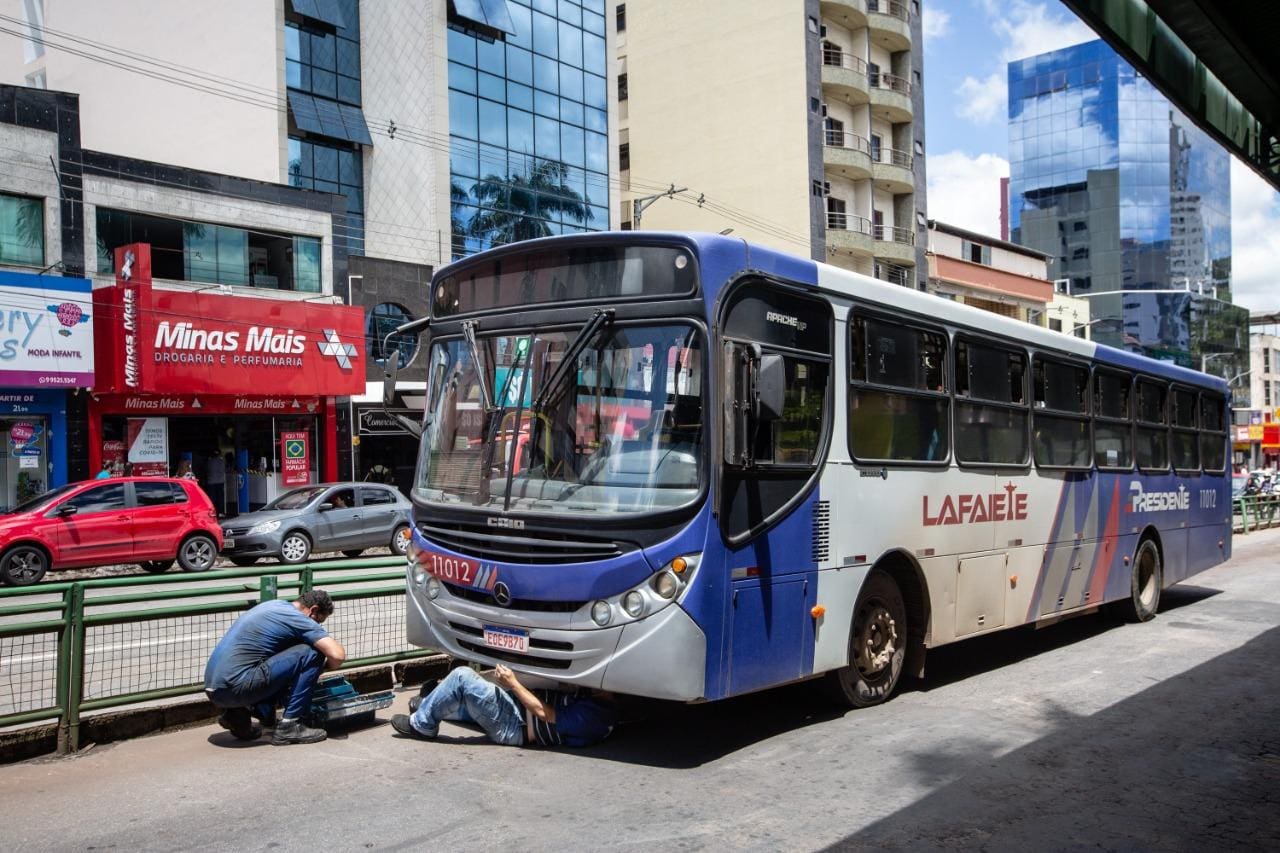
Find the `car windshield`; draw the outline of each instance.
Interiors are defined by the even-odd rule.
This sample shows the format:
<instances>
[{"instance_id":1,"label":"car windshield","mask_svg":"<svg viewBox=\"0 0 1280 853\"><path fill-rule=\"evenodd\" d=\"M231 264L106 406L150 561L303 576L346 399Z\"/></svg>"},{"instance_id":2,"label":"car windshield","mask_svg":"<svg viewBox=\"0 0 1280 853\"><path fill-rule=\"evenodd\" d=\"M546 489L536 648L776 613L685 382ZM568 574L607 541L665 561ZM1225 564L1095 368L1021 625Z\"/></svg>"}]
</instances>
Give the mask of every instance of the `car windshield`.
<instances>
[{"instance_id":1,"label":"car windshield","mask_svg":"<svg viewBox=\"0 0 1280 853\"><path fill-rule=\"evenodd\" d=\"M52 489L34 498L29 499L5 510L3 514L15 514L30 511L55 500L75 488L75 484L69 484Z\"/></svg>"},{"instance_id":2,"label":"car windshield","mask_svg":"<svg viewBox=\"0 0 1280 853\"><path fill-rule=\"evenodd\" d=\"M479 336L474 349L462 338L433 344L430 354L425 426L414 493L427 502L470 505L522 512L637 514L671 508L691 502L699 493L703 435L703 352L700 332L687 325L620 326L594 322L575 348L580 329L532 334ZM493 406L486 411L479 373L492 394ZM578 352L572 366L559 367L566 353Z\"/></svg>"},{"instance_id":3,"label":"car windshield","mask_svg":"<svg viewBox=\"0 0 1280 853\"><path fill-rule=\"evenodd\" d=\"M296 489L281 495L263 507L263 511L301 509L307 505L326 489L319 487L309 487Z\"/></svg>"}]
</instances>

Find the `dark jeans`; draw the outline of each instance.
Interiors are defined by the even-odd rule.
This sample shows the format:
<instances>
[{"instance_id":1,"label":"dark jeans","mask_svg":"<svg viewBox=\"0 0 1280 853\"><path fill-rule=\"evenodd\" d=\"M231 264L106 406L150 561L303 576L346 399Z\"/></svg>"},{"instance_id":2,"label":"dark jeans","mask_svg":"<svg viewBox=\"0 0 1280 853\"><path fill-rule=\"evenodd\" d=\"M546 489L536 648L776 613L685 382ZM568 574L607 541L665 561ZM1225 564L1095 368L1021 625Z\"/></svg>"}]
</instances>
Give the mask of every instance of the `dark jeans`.
<instances>
[{"instance_id":1,"label":"dark jeans","mask_svg":"<svg viewBox=\"0 0 1280 853\"><path fill-rule=\"evenodd\" d=\"M285 707L283 717L287 719L298 718L307 711L313 689L326 664L326 657L306 643L290 647L263 661L249 670L232 686L206 692L211 701L221 708L247 707L257 711L260 717L268 716L268 711L283 703Z\"/></svg>"},{"instance_id":2,"label":"dark jeans","mask_svg":"<svg viewBox=\"0 0 1280 853\"><path fill-rule=\"evenodd\" d=\"M209 483L205 489L212 502L219 517L226 515L226 500L225 483Z\"/></svg>"}]
</instances>

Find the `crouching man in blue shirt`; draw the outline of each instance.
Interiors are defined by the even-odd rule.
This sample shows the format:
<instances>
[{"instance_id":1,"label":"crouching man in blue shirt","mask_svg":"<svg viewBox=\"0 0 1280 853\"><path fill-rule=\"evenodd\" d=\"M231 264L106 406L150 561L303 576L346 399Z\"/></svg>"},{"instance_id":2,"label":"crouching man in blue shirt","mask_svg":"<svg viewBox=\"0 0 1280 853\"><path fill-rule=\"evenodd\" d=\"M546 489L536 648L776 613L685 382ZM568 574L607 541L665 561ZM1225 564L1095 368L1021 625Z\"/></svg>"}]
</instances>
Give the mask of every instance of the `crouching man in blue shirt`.
<instances>
[{"instance_id":1,"label":"crouching man in blue shirt","mask_svg":"<svg viewBox=\"0 0 1280 853\"><path fill-rule=\"evenodd\" d=\"M291 603L283 600L263 602L239 617L216 646L205 668L205 691L211 702L223 710L218 723L239 740L256 740L262 733L261 724L274 728L273 745L319 742L326 738L326 731L306 726L300 719L308 707L314 686L323 670L340 668L346 657L344 647L320 626L333 611L333 602L325 590L310 590ZM277 725L276 708L283 703L284 711Z\"/></svg>"},{"instance_id":2,"label":"crouching man in blue shirt","mask_svg":"<svg viewBox=\"0 0 1280 853\"><path fill-rule=\"evenodd\" d=\"M525 687L510 668L499 664L493 673L493 683L466 666L454 669L424 698L415 697L410 703L411 715L394 715L391 722L394 730L402 735L425 739L435 739L440 721L446 720L476 724L496 744L583 747L597 743L609 735L616 723L617 708L610 694L594 691L573 694L540 690L541 697Z\"/></svg>"}]
</instances>

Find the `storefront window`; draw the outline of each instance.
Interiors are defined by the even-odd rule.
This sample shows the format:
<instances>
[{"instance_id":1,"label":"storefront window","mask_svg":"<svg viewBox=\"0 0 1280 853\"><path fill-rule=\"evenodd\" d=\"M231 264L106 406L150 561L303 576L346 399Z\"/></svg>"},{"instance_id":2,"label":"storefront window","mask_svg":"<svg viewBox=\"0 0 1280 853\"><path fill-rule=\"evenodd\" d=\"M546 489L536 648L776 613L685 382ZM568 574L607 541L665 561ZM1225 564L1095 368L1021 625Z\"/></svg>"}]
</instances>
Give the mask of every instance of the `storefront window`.
<instances>
[{"instance_id":1,"label":"storefront window","mask_svg":"<svg viewBox=\"0 0 1280 853\"><path fill-rule=\"evenodd\" d=\"M321 245L319 240L313 238L295 237L293 241L294 267L293 272L294 290L317 293L321 291Z\"/></svg>"},{"instance_id":2,"label":"storefront window","mask_svg":"<svg viewBox=\"0 0 1280 853\"><path fill-rule=\"evenodd\" d=\"M411 362L417 350L417 336L412 334L393 334L396 328L414 319L404 307L393 303L381 303L369 312L366 327L367 348L371 358L384 365L393 350L399 350L399 367L403 368Z\"/></svg>"},{"instance_id":3,"label":"storefront window","mask_svg":"<svg viewBox=\"0 0 1280 853\"><path fill-rule=\"evenodd\" d=\"M38 416L0 418L0 504L5 510L37 496L48 489L47 420Z\"/></svg>"},{"instance_id":4,"label":"storefront window","mask_svg":"<svg viewBox=\"0 0 1280 853\"><path fill-rule=\"evenodd\" d=\"M44 265L44 229L43 202L39 199L0 194L0 263L24 266L40 267Z\"/></svg>"}]
</instances>

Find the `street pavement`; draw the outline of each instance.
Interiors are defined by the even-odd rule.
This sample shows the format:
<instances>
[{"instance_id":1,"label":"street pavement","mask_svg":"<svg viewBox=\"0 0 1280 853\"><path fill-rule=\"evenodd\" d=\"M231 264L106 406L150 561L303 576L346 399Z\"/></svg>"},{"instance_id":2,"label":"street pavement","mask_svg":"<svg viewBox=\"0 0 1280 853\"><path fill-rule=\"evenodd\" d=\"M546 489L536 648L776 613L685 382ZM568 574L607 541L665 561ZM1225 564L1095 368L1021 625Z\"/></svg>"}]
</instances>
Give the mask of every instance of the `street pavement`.
<instances>
[{"instance_id":1,"label":"street pavement","mask_svg":"<svg viewBox=\"0 0 1280 853\"><path fill-rule=\"evenodd\" d=\"M930 652L927 675L884 706L855 712L833 711L804 684L704 706L636 705L613 739L593 749L557 752L491 746L469 730L446 725L436 743L395 737L383 711L379 724L311 747L240 744L212 725L0 768L0 820L6 849L286 850L501 849L844 849L1131 850L1280 850L1280 590L1276 556L1280 530L1237 537L1235 559L1165 593L1159 617L1147 625L1120 624L1101 616L1080 617L1048 628L1009 631ZM411 690L398 695L392 712L404 712Z\"/></svg>"}]
</instances>

